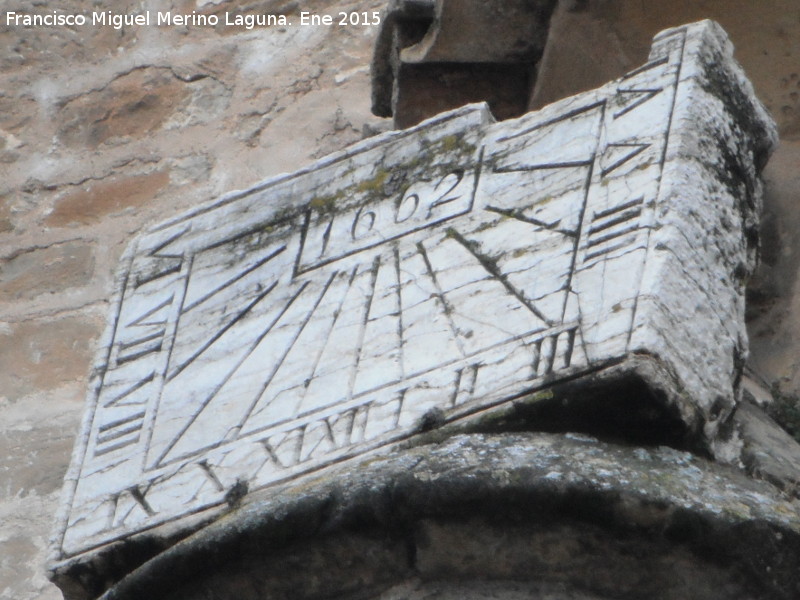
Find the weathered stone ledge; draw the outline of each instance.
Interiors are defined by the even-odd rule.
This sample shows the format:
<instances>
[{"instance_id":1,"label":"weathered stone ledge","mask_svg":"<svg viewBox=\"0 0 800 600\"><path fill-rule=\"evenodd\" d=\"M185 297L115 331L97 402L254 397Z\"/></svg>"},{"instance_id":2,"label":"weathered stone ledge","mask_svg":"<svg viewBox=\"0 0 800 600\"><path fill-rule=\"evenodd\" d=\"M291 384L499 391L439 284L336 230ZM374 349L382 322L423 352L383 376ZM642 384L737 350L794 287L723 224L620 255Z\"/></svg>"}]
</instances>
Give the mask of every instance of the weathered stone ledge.
<instances>
[{"instance_id":1,"label":"weathered stone ledge","mask_svg":"<svg viewBox=\"0 0 800 600\"><path fill-rule=\"evenodd\" d=\"M341 466L308 482L245 497L241 507L143 564L101 596L103 600L233 598L362 598L411 581L437 582L457 578L527 581L529 586L581 584L591 598L651 597L658 585L658 598L739 598L790 599L800 594L800 580L796 568L800 555L800 516L797 502L788 500L769 484L749 479L739 472L670 448L637 448L600 442L588 436L533 434L459 435L438 444L426 445ZM94 572L94 586L98 586L104 574Z\"/></svg>"}]
</instances>

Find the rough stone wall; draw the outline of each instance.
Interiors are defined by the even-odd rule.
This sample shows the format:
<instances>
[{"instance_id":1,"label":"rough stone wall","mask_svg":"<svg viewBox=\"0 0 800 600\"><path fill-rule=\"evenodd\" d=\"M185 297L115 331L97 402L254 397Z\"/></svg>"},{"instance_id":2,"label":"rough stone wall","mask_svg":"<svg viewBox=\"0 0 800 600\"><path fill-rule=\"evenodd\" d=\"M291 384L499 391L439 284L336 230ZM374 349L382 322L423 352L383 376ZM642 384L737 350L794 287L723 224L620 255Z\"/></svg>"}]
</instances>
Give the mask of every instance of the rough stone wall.
<instances>
[{"instance_id":1,"label":"rough stone wall","mask_svg":"<svg viewBox=\"0 0 800 600\"><path fill-rule=\"evenodd\" d=\"M59 491L82 409L87 372L108 306L108 292L118 257L130 237L154 218L161 219L221 193L251 185L272 174L297 168L310 160L362 138L362 129L382 126L369 112L368 67L375 31L368 27L294 27L265 29L130 28L30 30L0 23L0 445L0 599L60 599L60 592L45 580L42 566ZM784 416L798 409L792 398L800 393L800 362L797 358L800 316L795 300L800 243L793 240L800 219L800 15L795 0L719 0L643 3L638 0L562 0L556 12L534 99L536 106L608 81L644 59L652 35L661 29L702 18L716 18L732 36L736 53L780 127L782 143L768 166L761 268L751 286L751 366L767 387L774 385L784 399ZM383 8L385 1L150 0L114 3L114 10L234 11L273 12L368 10ZM37 2L35 10L92 11L92 2Z\"/></svg>"}]
</instances>

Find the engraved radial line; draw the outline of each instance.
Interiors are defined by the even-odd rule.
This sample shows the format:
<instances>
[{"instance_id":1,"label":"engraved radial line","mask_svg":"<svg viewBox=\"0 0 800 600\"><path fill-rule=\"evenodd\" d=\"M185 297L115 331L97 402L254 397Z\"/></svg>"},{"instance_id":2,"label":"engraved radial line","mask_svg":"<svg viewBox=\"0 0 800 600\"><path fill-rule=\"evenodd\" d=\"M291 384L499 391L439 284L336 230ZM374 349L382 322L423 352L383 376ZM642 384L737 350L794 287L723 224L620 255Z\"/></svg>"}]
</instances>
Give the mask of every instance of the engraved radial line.
<instances>
[{"instance_id":1,"label":"engraved radial line","mask_svg":"<svg viewBox=\"0 0 800 600\"><path fill-rule=\"evenodd\" d=\"M287 246L282 246L263 259L253 265L225 283L188 306L182 312L188 312L235 283L252 272L256 270L286 250Z\"/></svg>"},{"instance_id":2,"label":"engraved radial line","mask_svg":"<svg viewBox=\"0 0 800 600\"><path fill-rule=\"evenodd\" d=\"M139 317L127 324L126 327L136 326L143 327L151 325L165 325L166 319L153 322L141 322L170 304L174 298L174 294L169 297L169 298Z\"/></svg>"},{"instance_id":3,"label":"engraved radial line","mask_svg":"<svg viewBox=\"0 0 800 600\"><path fill-rule=\"evenodd\" d=\"M380 256L376 256L373 262L371 281L371 289L365 303L364 316L359 333L359 336L356 349L356 357L349 377L347 399L348 401L352 398L364 343L365 335L370 312L376 288L378 272L380 268Z\"/></svg>"},{"instance_id":4,"label":"engraved radial line","mask_svg":"<svg viewBox=\"0 0 800 600\"><path fill-rule=\"evenodd\" d=\"M562 221L560 219L552 223L547 223L537 219L523 215L518 211L491 206L486 206L486 210L492 212L526 223L534 225L549 230L557 232L569 237L575 237L576 232L571 230L558 229L556 226Z\"/></svg>"},{"instance_id":5,"label":"engraved radial line","mask_svg":"<svg viewBox=\"0 0 800 600\"><path fill-rule=\"evenodd\" d=\"M625 147L636 148L617 160L611 165L601 170L601 176L605 177L612 172L651 146L651 144L643 143L627 143L623 144L615 144L609 145L609 147L613 146L618 148Z\"/></svg>"},{"instance_id":6,"label":"engraved radial line","mask_svg":"<svg viewBox=\"0 0 800 600\"><path fill-rule=\"evenodd\" d=\"M585 181L584 190L584 199L578 220L578 230L575 237L569 273L565 285L565 291L563 304L561 321L563 321L566 315L568 301L570 292L572 288L571 284L574 277L581 234L584 224L588 202L589 193L594 170L594 165L597 155L597 148L595 148ZM598 144L602 133L602 126L604 122L607 107L605 102L603 102L600 112L597 136Z\"/></svg>"},{"instance_id":7,"label":"engraved radial line","mask_svg":"<svg viewBox=\"0 0 800 600\"><path fill-rule=\"evenodd\" d=\"M396 285L398 308L398 357L401 379L405 379L404 356L404 342L403 335L404 331L403 318L402 289L399 249L395 244L393 251L395 262L395 268L397 280L397 287Z\"/></svg>"},{"instance_id":8,"label":"engraved radial line","mask_svg":"<svg viewBox=\"0 0 800 600\"><path fill-rule=\"evenodd\" d=\"M190 225L160 244L148 253L148 256L164 258L182 258L184 254L159 254L162 250L170 245L179 238L191 230L191 225Z\"/></svg>"},{"instance_id":9,"label":"engraved radial line","mask_svg":"<svg viewBox=\"0 0 800 600\"><path fill-rule=\"evenodd\" d=\"M572 282L575 272L579 247L581 232L585 215L587 209L588 199L594 168L594 160L589 167L586 178L583 207L582 205L578 222L579 226L575 239L569 271L565 287L565 291L564 300L562 308L562 323L566 315L567 305L569 298L569 294L572 289Z\"/></svg>"},{"instance_id":10,"label":"engraved radial line","mask_svg":"<svg viewBox=\"0 0 800 600\"><path fill-rule=\"evenodd\" d=\"M143 427L144 436L140 446L143 450L140 454L140 465L142 470L146 470L149 451L152 441L159 412L163 399L165 382L172 359L175 342L180 321L180 311L185 301L194 263L194 255L189 255L187 260L181 260L181 271L183 279L182 285L178 286L176 290L178 297L170 307L165 328L164 340L167 346L162 362L157 368L153 386L155 391L154 396L149 403L147 413ZM185 231L189 231L192 226L188 226Z\"/></svg>"},{"instance_id":11,"label":"engraved radial line","mask_svg":"<svg viewBox=\"0 0 800 600\"><path fill-rule=\"evenodd\" d=\"M651 62L647 63L640 67L633 70L622 77L623 80L631 78L639 74L657 67L666 64L669 60L669 55L668 55L661 58Z\"/></svg>"},{"instance_id":12,"label":"engraved radial line","mask_svg":"<svg viewBox=\"0 0 800 600\"><path fill-rule=\"evenodd\" d=\"M173 333L167 353L167 359L162 374L162 380L170 381L167 377L172 361L172 357L179 328L184 305L186 300L194 266L195 255L191 255L187 262L186 273L182 293L180 299L180 306L177 307L174 326L172 328ZM150 432L152 435L152 426ZM161 388L163 392L163 384ZM159 399L161 393L159 391Z\"/></svg>"},{"instance_id":13,"label":"engraved radial line","mask_svg":"<svg viewBox=\"0 0 800 600\"><path fill-rule=\"evenodd\" d=\"M235 431L239 432L253 412L261 397L265 392L285 360L316 311L338 273L336 270L329 278L314 305L309 312L290 343L281 357L276 363L269 376L239 422L234 428Z\"/></svg>"},{"instance_id":14,"label":"engraved radial line","mask_svg":"<svg viewBox=\"0 0 800 600\"><path fill-rule=\"evenodd\" d=\"M483 268L505 287L508 292L513 296L537 317L550 326L554 326L557 324L550 320L525 297L519 290L515 288L490 260L476 251L471 243L455 230L452 229L447 232L470 253L476 258Z\"/></svg>"},{"instance_id":15,"label":"engraved radial line","mask_svg":"<svg viewBox=\"0 0 800 600\"><path fill-rule=\"evenodd\" d=\"M467 354L465 350L457 328L452 318L452 308L446 299L438 281L427 253L422 243L418 241L417 247L421 256L423 259L431 279L437 291L437 296L442 306L442 309L448 321L452 334L461 354L465 357Z\"/></svg>"},{"instance_id":16,"label":"engraved radial line","mask_svg":"<svg viewBox=\"0 0 800 600\"><path fill-rule=\"evenodd\" d=\"M347 284L347 288L344 292L341 300L326 334L324 343L320 344L320 347L313 362L312 368L309 376L306 382L306 387L298 406L302 405L308 390L308 385L313 378L315 374L331 336L331 334L342 312L343 307L350 289L356 277L359 268L358 264L353 270Z\"/></svg>"},{"instance_id":17,"label":"engraved radial line","mask_svg":"<svg viewBox=\"0 0 800 600\"><path fill-rule=\"evenodd\" d=\"M102 407L109 407L114 405L124 398L128 396L147 384L153 381L155 376L155 371L152 371L149 375L133 385L120 394L104 403Z\"/></svg>"},{"instance_id":18,"label":"engraved radial line","mask_svg":"<svg viewBox=\"0 0 800 600\"><path fill-rule=\"evenodd\" d=\"M167 446L155 463L157 465L161 462L178 442L196 420L210 402L231 378L262 341L280 320L309 284L309 282L305 282L268 326L251 345L245 354L231 370L214 389L191 418ZM277 284L276 282L262 297L271 291Z\"/></svg>"},{"instance_id":19,"label":"engraved radial line","mask_svg":"<svg viewBox=\"0 0 800 600\"><path fill-rule=\"evenodd\" d=\"M538 129L540 129L556 123L570 119L583 113L588 112L602 106L603 108L606 101L602 100L586 106L580 107L557 117L523 130L512 135L506 136L498 139L498 142L502 142L526 135Z\"/></svg>"},{"instance_id":20,"label":"engraved radial line","mask_svg":"<svg viewBox=\"0 0 800 600\"><path fill-rule=\"evenodd\" d=\"M254 307L276 287L278 282L276 280L269 288L259 295L233 319L221 329L196 352L180 365L172 374L167 377L167 381L170 381L178 375L190 364L194 361L213 345L217 341L232 327L251 311Z\"/></svg>"},{"instance_id":21,"label":"engraved radial line","mask_svg":"<svg viewBox=\"0 0 800 600\"><path fill-rule=\"evenodd\" d=\"M141 279L137 277L135 287L137 288L156 280L181 271L181 262L177 263L162 271L159 271L145 278ZM158 258L170 258L174 260L182 260L183 256L158 256Z\"/></svg>"}]
</instances>

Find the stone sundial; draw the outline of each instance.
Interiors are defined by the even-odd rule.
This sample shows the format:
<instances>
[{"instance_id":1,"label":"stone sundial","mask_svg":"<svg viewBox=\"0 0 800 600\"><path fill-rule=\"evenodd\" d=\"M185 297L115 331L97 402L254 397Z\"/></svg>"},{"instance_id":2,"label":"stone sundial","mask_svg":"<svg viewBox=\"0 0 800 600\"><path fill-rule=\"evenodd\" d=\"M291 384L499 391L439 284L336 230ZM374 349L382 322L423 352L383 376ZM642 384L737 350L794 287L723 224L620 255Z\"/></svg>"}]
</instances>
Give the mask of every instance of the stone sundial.
<instances>
[{"instance_id":1,"label":"stone sundial","mask_svg":"<svg viewBox=\"0 0 800 600\"><path fill-rule=\"evenodd\" d=\"M729 43L717 26L708 22L662 32L655 40L648 62L619 80L514 120L496 123L484 105L473 105L436 117L417 127L372 138L303 169L208 203L143 233L123 258L114 306L97 363L84 426L67 481L64 511L56 543L58 560L71 560L124 537L226 507L226 495L238 484L256 491L408 439L432 423L465 423L566 382L588 386L593 378L635 376L646 382L699 442L712 447L718 429L735 404L741 360L746 351L743 318L743 280L753 263L752 230L760 196L755 167L774 138L773 126L730 56ZM734 121L743 106L751 116L747 124Z\"/></svg>"}]
</instances>

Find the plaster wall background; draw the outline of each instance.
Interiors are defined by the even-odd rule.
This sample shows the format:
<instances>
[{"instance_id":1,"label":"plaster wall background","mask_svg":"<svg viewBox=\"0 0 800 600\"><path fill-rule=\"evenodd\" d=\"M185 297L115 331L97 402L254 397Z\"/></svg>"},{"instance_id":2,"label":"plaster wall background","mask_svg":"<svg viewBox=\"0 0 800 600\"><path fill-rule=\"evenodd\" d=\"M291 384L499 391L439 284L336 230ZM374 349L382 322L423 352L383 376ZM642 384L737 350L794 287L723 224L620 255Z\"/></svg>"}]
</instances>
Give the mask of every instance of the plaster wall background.
<instances>
[{"instance_id":1,"label":"plaster wall background","mask_svg":"<svg viewBox=\"0 0 800 600\"><path fill-rule=\"evenodd\" d=\"M114 269L126 242L142 227L225 192L250 186L270 175L293 169L362 138L363 131L388 126L370 114L369 65L376 27L294 27L265 29L131 28L31 30L0 23L0 599L59 599L61 595L42 574L47 541L82 408L88 368L104 321ZM764 381L792 401L800 392L800 360L796 359L800 325L799 259L800 195L800 9L795 0L682 0L665 5L637 0L562 0L555 14L534 97L535 106L599 85L643 61L654 32L701 18L716 18L731 35L740 61L780 127L782 143L767 168L767 192L763 231L763 263L751 287L751 367ZM296 18L299 10L327 12L382 9L384 1L289 0L150 0L114 3L114 11L138 10L283 12ZM36 2L35 10L90 11L94 2ZM18 11L30 11L33 3L20 0Z\"/></svg>"}]
</instances>

